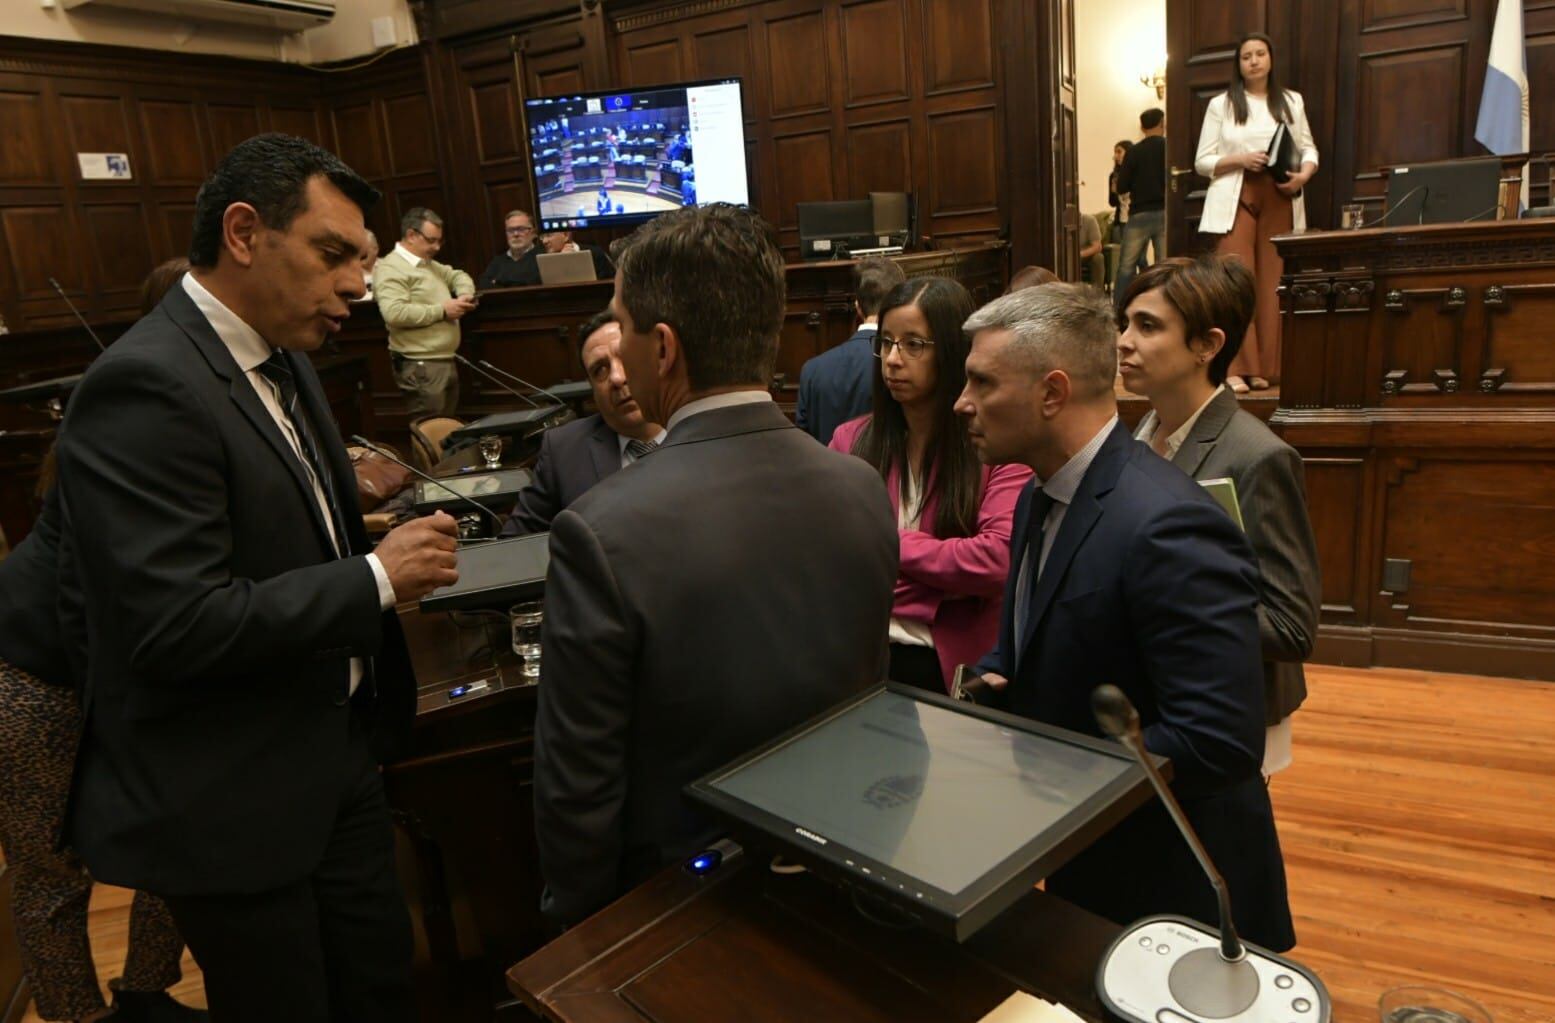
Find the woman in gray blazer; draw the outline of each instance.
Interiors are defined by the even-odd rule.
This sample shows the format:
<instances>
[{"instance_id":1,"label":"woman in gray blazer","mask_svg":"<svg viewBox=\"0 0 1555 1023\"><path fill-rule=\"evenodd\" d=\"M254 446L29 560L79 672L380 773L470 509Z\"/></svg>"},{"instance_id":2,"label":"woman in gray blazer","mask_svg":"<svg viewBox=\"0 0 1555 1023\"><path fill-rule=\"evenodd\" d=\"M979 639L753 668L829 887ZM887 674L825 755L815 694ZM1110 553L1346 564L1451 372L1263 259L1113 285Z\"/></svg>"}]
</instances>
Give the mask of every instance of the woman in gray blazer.
<instances>
[{"instance_id":1,"label":"woman in gray blazer","mask_svg":"<svg viewBox=\"0 0 1555 1023\"><path fill-rule=\"evenodd\" d=\"M1290 716L1306 696L1302 662L1310 655L1316 632L1321 591L1316 546L1304 496L1302 460L1296 451L1273 434L1258 418L1241 409L1233 392L1224 385L1229 367L1243 341L1256 306L1255 276L1236 258L1208 255L1193 259L1179 257L1160 262L1136 277L1124 299L1126 323L1119 339L1120 374L1127 390L1147 398L1152 406L1135 435L1196 480L1232 479L1243 525L1254 548L1262 578L1258 619L1264 662L1267 736L1264 769L1266 777L1289 765L1291 753Z\"/></svg>"}]
</instances>

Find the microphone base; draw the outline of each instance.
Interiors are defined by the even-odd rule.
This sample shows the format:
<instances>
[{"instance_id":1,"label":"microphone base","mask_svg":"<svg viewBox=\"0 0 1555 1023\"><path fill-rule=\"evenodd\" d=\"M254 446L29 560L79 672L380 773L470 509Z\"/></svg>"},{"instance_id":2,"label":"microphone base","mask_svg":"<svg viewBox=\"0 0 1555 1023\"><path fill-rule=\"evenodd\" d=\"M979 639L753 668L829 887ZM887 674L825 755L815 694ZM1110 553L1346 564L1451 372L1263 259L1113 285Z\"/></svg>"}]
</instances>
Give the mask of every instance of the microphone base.
<instances>
[{"instance_id":1,"label":"microphone base","mask_svg":"<svg viewBox=\"0 0 1555 1023\"><path fill-rule=\"evenodd\" d=\"M1181 916L1161 915L1143 919L1127 927L1102 956L1097 973L1097 994L1112 1016L1130 1023L1193 1023L1234 1018L1239 1023L1330 1023L1332 1002L1325 987L1313 972L1285 958L1244 941L1245 959L1231 964L1220 957L1220 932Z\"/></svg>"}]
</instances>

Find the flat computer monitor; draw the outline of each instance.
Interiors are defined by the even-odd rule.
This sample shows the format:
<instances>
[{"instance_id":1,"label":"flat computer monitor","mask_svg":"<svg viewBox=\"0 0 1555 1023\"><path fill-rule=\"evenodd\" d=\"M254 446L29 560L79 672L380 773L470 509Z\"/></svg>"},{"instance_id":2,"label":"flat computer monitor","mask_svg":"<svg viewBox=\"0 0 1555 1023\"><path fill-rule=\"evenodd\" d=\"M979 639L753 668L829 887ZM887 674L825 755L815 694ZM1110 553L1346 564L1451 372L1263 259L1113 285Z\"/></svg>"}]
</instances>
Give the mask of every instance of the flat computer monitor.
<instances>
[{"instance_id":1,"label":"flat computer monitor","mask_svg":"<svg viewBox=\"0 0 1555 1023\"><path fill-rule=\"evenodd\" d=\"M530 165L541 228L545 231L638 224L669 210L715 202L749 205L741 79L723 79L525 99Z\"/></svg>"},{"instance_id":2,"label":"flat computer monitor","mask_svg":"<svg viewBox=\"0 0 1555 1023\"><path fill-rule=\"evenodd\" d=\"M891 683L864 692L686 788L688 795L728 823L748 844L773 847L819 874L882 900L925 927L961 942L1029 892L1033 884L1073 857L1151 797L1145 772L1122 746Z\"/></svg>"},{"instance_id":3,"label":"flat computer monitor","mask_svg":"<svg viewBox=\"0 0 1555 1023\"><path fill-rule=\"evenodd\" d=\"M852 250L878 247L887 243L881 242L875 232L874 206L870 199L797 203L797 219L802 257L806 259L847 259Z\"/></svg>"},{"instance_id":4,"label":"flat computer monitor","mask_svg":"<svg viewBox=\"0 0 1555 1023\"><path fill-rule=\"evenodd\" d=\"M1387 187L1385 225L1394 227L1415 224L1453 223L1481 219L1497 219L1501 212L1499 203L1502 162L1501 157L1483 157L1395 167L1390 170ZM1514 211L1507 211L1507 215L1516 216Z\"/></svg>"}]
</instances>

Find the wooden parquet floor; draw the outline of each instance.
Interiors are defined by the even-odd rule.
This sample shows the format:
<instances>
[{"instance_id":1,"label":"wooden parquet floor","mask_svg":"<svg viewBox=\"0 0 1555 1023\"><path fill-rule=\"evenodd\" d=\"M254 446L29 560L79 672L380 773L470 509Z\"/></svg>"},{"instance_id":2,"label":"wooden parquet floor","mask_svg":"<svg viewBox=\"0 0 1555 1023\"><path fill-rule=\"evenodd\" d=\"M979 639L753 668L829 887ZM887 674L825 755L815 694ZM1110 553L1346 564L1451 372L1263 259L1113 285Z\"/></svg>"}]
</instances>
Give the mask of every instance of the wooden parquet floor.
<instances>
[{"instance_id":1,"label":"wooden parquet floor","mask_svg":"<svg viewBox=\"0 0 1555 1023\"><path fill-rule=\"evenodd\" d=\"M1309 700L1297 717L1294 765L1272 784L1300 943L1293 955L1319 972L1333 994L1337 1023L1374 1023L1378 995L1391 986L1422 982L1452 988L1483 1002L1499 1023L1555 1023L1555 685L1384 669L1309 667ZM114 976L123 958L128 909L127 893L105 887L94 896L90 927L101 976ZM186 978L175 993L192 1004L203 1004L198 972L186 958Z\"/></svg>"}]
</instances>

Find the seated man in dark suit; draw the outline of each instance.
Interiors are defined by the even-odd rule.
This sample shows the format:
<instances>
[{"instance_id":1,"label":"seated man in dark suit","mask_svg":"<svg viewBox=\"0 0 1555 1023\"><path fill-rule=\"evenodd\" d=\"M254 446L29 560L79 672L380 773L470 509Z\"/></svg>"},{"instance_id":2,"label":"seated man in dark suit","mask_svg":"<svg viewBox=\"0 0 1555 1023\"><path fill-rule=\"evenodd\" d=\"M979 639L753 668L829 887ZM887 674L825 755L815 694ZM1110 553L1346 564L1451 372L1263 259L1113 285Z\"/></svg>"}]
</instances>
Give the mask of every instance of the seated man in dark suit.
<instances>
[{"instance_id":1,"label":"seated man in dark suit","mask_svg":"<svg viewBox=\"0 0 1555 1023\"><path fill-rule=\"evenodd\" d=\"M907 279L895 261L882 257L868 257L853 266L855 309L861 325L846 342L808 360L802 367L795 417L796 426L828 445L835 430L842 423L871 411L874 376L880 372L879 361L873 357L871 348L881 302L892 289Z\"/></svg>"},{"instance_id":2,"label":"seated man in dark suit","mask_svg":"<svg viewBox=\"0 0 1555 1023\"><path fill-rule=\"evenodd\" d=\"M974 343L966 363L967 383L957 407L985 464L1028 464L1037 474L1017 503L999 644L978 667L1006 710L1062 727L1099 736L1089 703L1093 688L1106 681L1123 688L1140 713L1146 748L1173 761L1175 792L1231 891L1240 935L1276 951L1294 945L1284 873L1270 802L1260 774L1264 735L1264 688L1257 613L1259 576L1246 537L1198 484L1130 436L1117 417L1115 390L1117 321L1106 297L1082 285L1053 284L1008 294L975 313L965 325ZM1214 925L1219 915L1211 886L1158 801L1143 808L1048 879L1048 890L1120 923L1153 913L1180 913Z\"/></svg>"},{"instance_id":3,"label":"seated man in dark suit","mask_svg":"<svg viewBox=\"0 0 1555 1023\"><path fill-rule=\"evenodd\" d=\"M634 462L662 441L666 433L661 425L646 421L627 384L619 353L621 339L620 326L609 309L596 315L580 329L582 360L598 412L545 432L533 472L534 482L522 491L500 536L509 537L548 531L555 515L607 476Z\"/></svg>"},{"instance_id":4,"label":"seated man in dark suit","mask_svg":"<svg viewBox=\"0 0 1555 1023\"><path fill-rule=\"evenodd\" d=\"M613 306L622 326L621 356L632 391L648 420L667 423L668 437L636 465L600 483L552 521L535 748L535 820L548 916L563 923L579 921L662 867L703 847L719 833L681 793L684 785L883 677L898 546L895 518L880 476L862 461L826 450L792 427L768 391L784 312L784 263L770 227L749 209L715 204L665 213L638 230L622 253Z\"/></svg>"},{"instance_id":5,"label":"seated man in dark suit","mask_svg":"<svg viewBox=\"0 0 1555 1023\"><path fill-rule=\"evenodd\" d=\"M613 272L613 267L603 251L593 246L580 246L572 241L570 233L565 232L537 235L532 215L522 210L511 210L504 216L504 230L508 248L495 255L478 279L480 289L491 289L540 285L541 281L537 257L542 254L586 249L592 255L596 276L606 280Z\"/></svg>"}]
</instances>

